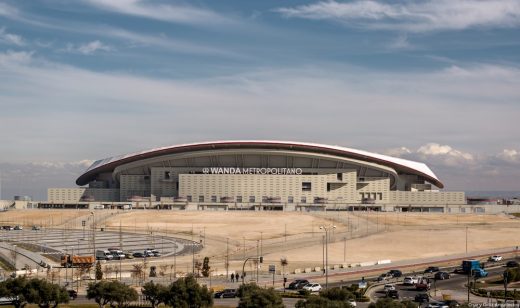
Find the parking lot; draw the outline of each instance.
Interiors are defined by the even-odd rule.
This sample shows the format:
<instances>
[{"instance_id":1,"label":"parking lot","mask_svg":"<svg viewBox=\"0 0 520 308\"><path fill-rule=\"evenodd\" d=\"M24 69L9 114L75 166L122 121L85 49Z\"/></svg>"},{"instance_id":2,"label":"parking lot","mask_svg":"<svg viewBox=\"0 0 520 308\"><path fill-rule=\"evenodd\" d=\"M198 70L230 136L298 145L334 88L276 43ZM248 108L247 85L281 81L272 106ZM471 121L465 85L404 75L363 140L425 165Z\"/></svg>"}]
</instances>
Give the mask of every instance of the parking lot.
<instances>
[{"instance_id":1,"label":"parking lot","mask_svg":"<svg viewBox=\"0 0 520 308\"><path fill-rule=\"evenodd\" d=\"M80 230L54 229L42 229L38 230L25 229L21 230L0 230L0 236L5 241L9 241L25 249L38 252L45 256L60 255L64 253L79 255L93 255L96 250L106 250L110 248L117 248L127 252L142 252L146 249L155 249L159 251L163 257L188 254L199 251L203 247L200 243L178 238L161 235L123 232L105 231L97 231L94 236L91 230L86 231Z\"/></svg>"}]
</instances>

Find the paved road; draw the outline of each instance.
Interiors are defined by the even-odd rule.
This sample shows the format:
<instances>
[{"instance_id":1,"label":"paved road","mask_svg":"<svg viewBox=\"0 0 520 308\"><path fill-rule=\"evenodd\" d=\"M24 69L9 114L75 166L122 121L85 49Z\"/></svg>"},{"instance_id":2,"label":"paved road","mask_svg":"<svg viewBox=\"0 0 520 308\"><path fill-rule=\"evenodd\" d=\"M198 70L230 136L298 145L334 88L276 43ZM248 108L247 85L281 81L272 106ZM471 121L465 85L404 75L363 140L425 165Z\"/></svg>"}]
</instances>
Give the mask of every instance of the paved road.
<instances>
[{"instance_id":1,"label":"paved road","mask_svg":"<svg viewBox=\"0 0 520 308\"><path fill-rule=\"evenodd\" d=\"M430 291L428 292L432 301L437 301L442 300L442 294L450 294L452 298L460 302L464 302L467 301L467 275L452 274L450 279L436 281L432 279L432 286ZM406 286L401 283L404 276L397 280L392 280L388 281L389 284L393 284L399 292L400 300L414 300L415 296L423 291L417 291L414 286ZM370 295L371 299L375 301L379 298L387 296L383 290L383 285L379 285L371 290ZM487 270L490 276L501 274L505 269L505 267L488 268ZM474 303L480 303L487 302L488 299L470 295L470 301ZM432 277L431 275L425 277Z\"/></svg>"}]
</instances>

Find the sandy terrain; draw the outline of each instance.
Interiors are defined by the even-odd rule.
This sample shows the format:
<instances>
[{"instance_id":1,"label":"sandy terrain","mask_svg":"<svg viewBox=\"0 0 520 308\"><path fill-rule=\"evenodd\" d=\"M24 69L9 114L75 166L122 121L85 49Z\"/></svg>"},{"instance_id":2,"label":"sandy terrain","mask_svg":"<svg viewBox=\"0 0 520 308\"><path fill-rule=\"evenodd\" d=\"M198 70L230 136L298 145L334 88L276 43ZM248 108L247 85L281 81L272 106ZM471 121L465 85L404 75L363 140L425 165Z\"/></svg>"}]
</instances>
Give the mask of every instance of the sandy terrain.
<instances>
[{"instance_id":1,"label":"sandy terrain","mask_svg":"<svg viewBox=\"0 0 520 308\"><path fill-rule=\"evenodd\" d=\"M394 261L408 259L415 259L466 252L466 227L468 227L468 252L520 245L520 219L505 215L444 214L422 213L356 213L338 212L318 213L229 211L225 212L191 212L175 211L94 211L97 226L112 229L119 229L120 223L124 231L162 234L205 242L205 247L197 257L210 256L214 268L222 269L228 246L232 268L238 268L246 256L255 256L258 249L265 257L266 262L277 264L282 256L288 257L289 269L306 266L322 266L322 237L324 232L319 229L319 225L335 225L336 229L330 232L329 257L330 263L337 264L344 262L344 246L347 238L345 263L354 263L387 259ZM0 221L11 223L22 222L27 225L38 224L45 226L54 225L58 227L81 228L81 219L90 223L90 211L62 210L27 210L0 213ZM191 264L191 256L177 257L178 264Z\"/></svg>"},{"instance_id":2,"label":"sandy terrain","mask_svg":"<svg viewBox=\"0 0 520 308\"><path fill-rule=\"evenodd\" d=\"M215 261L222 260L226 253L225 239L229 237L231 258L237 266L245 257L256 255L258 240L262 237L262 251L267 262L278 262L283 255L291 262L289 268L305 266L320 266L322 262L322 241L323 231L319 230L320 225L337 225L331 233L331 242L329 248L329 259L331 263L344 263L344 238L347 238L347 247L346 262L351 263L389 259L394 261L406 259L413 259L462 253L466 251L465 236L468 225L468 252L506 247L512 247L520 244L517 234L520 229L520 220L506 215L493 215L413 213L358 213L354 214L342 212L324 213L244 212L149 212L143 213L136 212L119 215L107 220L107 226L118 226L120 221L125 225L136 225L137 229L156 230L163 230L167 228L172 232L191 234L192 226L195 240L202 238L202 234L206 234L206 247L200 254L211 256ZM244 254L244 238L246 250Z\"/></svg>"},{"instance_id":3,"label":"sandy terrain","mask_svg":"<svg viewBox=\"0 0 520 308\"><path fill-rule=\"evenodd\" d=\"M69 224L79 217L84 217L88 216L90 212L85 210L81 211L73 210L50 210L13 210L4 212L0 212L0 225L22 225L26 227L29 227L33 225L38 225L46 227L53 226L61 226L65 224Z\"/></svg>"}]
</instances>

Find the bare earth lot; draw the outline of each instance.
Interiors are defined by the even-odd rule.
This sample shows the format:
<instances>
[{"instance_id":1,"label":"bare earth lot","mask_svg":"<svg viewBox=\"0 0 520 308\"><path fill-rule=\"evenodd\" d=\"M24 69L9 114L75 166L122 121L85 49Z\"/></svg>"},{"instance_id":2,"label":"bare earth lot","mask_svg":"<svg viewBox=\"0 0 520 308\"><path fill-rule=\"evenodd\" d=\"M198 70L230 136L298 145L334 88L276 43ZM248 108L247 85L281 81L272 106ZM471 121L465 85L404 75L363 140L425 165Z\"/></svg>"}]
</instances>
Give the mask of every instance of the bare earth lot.
<instances>
[{"instance_id":1,"label":"bare earth lot","mask_svg":"<svg viewBox=\"0 0 520 308\"><path fill-rule=\"evenodd\" d=\"M466 226L468 231L468 252L516 246L520 244L520 219L501 214L497 215L412 213L357 213L337 212L319 213L230 211L226 212L211 211L197 212L145 210L117 211L100 210L94 212L97 227L118 230L120 225L124 231L181 237L204 243L206 247L196 256L197 260L209 255L216 270L223 270L226 255L229 248L231 269L240 267L245 256L256 256L258 249L268 263L279 263L281 256L289 260L289 269L306 266L322 266L322 239L324 232L319 229L319 225L335 225L336 229L330 232L329 263L333 264L362 262L389 259L393 261L441 256L466 252ZM0 213L0 223L5 224L23 224L29 227L34 224L50 227L80 229L82 219L90 223L90 210L25 210ZM178 264L191 263L192 255L177 258ZM168 258L158 262L172 262ZM346 237L346 252L344 260Z\"/></svg>"}]
</instances>

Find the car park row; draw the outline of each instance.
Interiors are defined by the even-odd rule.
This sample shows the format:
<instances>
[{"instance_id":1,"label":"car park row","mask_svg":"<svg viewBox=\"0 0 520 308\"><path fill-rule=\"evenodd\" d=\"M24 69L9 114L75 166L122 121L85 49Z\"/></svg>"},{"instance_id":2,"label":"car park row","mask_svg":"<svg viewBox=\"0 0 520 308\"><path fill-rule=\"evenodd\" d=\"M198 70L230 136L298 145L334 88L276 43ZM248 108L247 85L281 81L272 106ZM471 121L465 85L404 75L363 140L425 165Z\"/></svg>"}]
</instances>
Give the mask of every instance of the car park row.
<instances>
[{"instance_id":1,"label":"car park row","mask_svg":"<svg viewBox=\"0 0 520 308\"><path fill-rule=\"evenodd\" d=\"M96 250L96 260L104 260L109 261L114 260L131 259L136 258L159 257L162 255L157 249L149 248L145 249L141 252L142 251L132 252L124 252L118 248L109 248L106 250Z\"/></svg>"}]
</instances>

